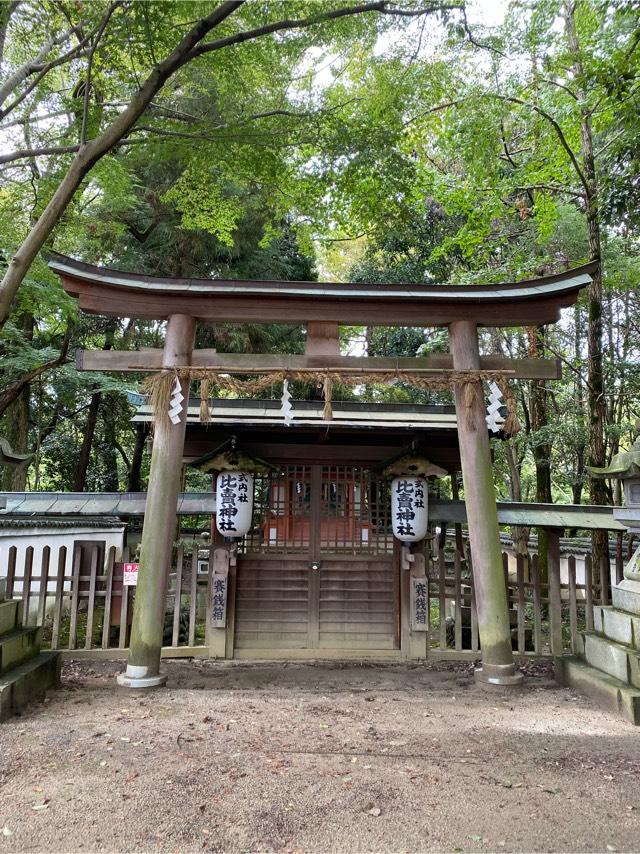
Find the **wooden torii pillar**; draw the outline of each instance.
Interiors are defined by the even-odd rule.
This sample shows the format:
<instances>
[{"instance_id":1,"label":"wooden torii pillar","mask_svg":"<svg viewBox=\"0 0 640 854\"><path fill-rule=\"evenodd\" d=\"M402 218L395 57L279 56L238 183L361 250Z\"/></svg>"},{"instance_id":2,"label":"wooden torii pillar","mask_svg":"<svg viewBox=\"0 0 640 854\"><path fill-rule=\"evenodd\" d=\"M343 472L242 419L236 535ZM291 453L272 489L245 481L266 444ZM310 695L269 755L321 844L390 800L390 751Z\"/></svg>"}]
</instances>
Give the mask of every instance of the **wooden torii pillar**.
<instances>
[{"instance_id":1,"label":"wooden torii pillar","mask_svg":"<svg viewBox=\"0 0 640 854\"><path fill-rule=\"evenodd\" d=\"M176 506L179 492L189 395L189 381L182 381L182 390L185 400L179 424L173 424L166 413L161 413L156 417L140 557L140 562L127 669L116 678L119 685L127 688L138 689L157 687L165 684L167 676L160 673L160 661L162 648L168 577L176 528ZM189 315L174 314L169 317L162 359L162 368L190 365L195 335L195 319Z\"/></svg>"},{"instance_id":2,"label":"wooden torii pillar","mask_svg":"<svg viewBox=\"0 0 640 854\"><path fill-rule=\"evenodd\" d=\"M476 670L476 680L496 686L514 686L522 683L523 676L515 667L512 650L507 598L503 572L496 499L482 382L478 381L455 386L455 399L459 441L472 562L478 624L482 656L482 666ZM480 362L476 322L462 319L449 324L450 346L453 358L453 369L462 371L479 370ZM471 386L472 392L468 398L466 386Z\"/></svg>"}]
</instances>

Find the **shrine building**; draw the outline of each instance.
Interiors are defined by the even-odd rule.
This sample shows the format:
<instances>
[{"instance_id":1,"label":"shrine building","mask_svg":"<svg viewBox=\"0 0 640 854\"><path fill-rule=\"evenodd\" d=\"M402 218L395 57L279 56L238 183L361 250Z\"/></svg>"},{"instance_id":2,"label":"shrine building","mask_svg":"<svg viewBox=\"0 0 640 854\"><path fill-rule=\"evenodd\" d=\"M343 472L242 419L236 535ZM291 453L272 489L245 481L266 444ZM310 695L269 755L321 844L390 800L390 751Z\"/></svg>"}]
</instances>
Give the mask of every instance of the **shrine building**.
<instances>
[{"instance_id":1,"label":"shrine building","mask_svg":"<svg viewBox=\"0 0 640 854\"><path fill-rule=\"evenodd\" d=\"M226 626L219 652L226 657L316 656L364 653L385 658L425 657L425 650L410 642L411 584L403 582L400 566L400 542L393 534L391 511L391 471L412 471L431 463L430 471L445 478L458 476L460 462L454 406L352 402L332 403L332 421L324 421L322 401L293 401L293 423L284 424L279 400L215 400L208 423L200 421L200 399L193 399L188 407L183 461L188 465L210 474L212 491L220 470L254 470L254 497L252 526L239 542L230 571ZM213 518L212 543L220 542L224 533L233 535L231 519L222 519L219 532ZM142 405L133 418L134 424L147 424L154 419L150 405Z\"/></svg>"}]
</instances>

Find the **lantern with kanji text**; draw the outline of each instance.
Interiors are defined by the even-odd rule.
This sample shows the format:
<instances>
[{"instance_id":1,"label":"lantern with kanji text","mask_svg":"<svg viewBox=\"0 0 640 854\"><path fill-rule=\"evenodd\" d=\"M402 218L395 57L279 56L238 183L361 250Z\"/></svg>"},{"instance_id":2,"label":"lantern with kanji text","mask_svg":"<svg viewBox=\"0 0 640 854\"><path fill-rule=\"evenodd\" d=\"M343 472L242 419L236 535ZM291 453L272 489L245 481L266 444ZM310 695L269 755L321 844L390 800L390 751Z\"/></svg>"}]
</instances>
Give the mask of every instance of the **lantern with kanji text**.
<instances>
[{"instance_id":1,"label":"lantern with kanji text","mask_svg":"<svg viewBox=\"0 0 640 854\"><path fill-rule=\"evenodd\" d=\"M409 476L395 477L391 484L391 504L393 533L396 538L403 542L416 542L424 539L427 533L428 521L428 491L426 478Z\"/></svg>"},{"instance_id":2,"label":"lantern with kanji text","mask_svg":"<svg viewBox=\"0 0 640 854\"><path fill-rule=\"evenodd\" d=\"M216 480L216 526L218 531L226 537L231 538L241 537L249 532L252 521L254 486L253 474L237 471L225 471L219 473Z\"/></svg>"}]
</instances>

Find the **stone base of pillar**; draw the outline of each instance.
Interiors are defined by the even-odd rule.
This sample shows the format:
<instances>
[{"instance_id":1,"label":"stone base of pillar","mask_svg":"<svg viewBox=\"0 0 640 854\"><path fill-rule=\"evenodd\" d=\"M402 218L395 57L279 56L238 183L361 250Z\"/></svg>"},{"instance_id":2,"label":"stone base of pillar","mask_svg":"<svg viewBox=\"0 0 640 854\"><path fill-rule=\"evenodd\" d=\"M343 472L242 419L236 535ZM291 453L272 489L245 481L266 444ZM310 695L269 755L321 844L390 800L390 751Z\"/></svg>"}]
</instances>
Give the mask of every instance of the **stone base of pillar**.
<instances>
[{"instance_id":1,"label":"stone base of pillar","mask_svg":"<svg viewBox=\"0 0 640 854\"><path fill-rule=\"evenodd\" d=\"M522 673L516 669L515 664L507 664L501 665L484 663L481 667L475 669L474 673L476 682L480 685L501 688L513 688L522 686L524 677Z\"/></svg>"},{"instance_id":2,"label":"stone base of pillar","mask_svg":"<svg viewBox=\"0 0 640 854\"><path fill-rule=\"evenodd\" d=\"M134 690L162 687L166 684L168 676L162 674L148 675L148 668L139 666L128 665L126 671L118 675L116 679L118 685L121 687Z\"/></svg>"}]
</instances>

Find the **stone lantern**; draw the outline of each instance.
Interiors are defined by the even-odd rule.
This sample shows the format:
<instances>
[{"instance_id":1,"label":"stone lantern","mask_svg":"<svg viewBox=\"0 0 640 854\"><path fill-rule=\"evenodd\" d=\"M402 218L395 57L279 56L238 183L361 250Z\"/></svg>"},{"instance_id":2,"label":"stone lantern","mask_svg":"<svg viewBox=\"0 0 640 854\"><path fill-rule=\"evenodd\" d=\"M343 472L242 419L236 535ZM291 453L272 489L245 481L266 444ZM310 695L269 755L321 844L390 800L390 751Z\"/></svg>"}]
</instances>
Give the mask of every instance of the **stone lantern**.
<instances>
[{"instance_id":1,"label":"stone lantern","mask_svg":"<svg viewBox=\"0 0 640 854\"><path fill-rule=\"evenodd\" d=\"M629 450L617 453L607 468L589 468L592 476L598 478L616 478L622 480L624 493L624 506L614 508L613 514L631 533L640 534L640 435ZM612 589L613 606L632 614L640 614L640 544L624 569L624 580Z\"/></svg>"}]
</instances>

